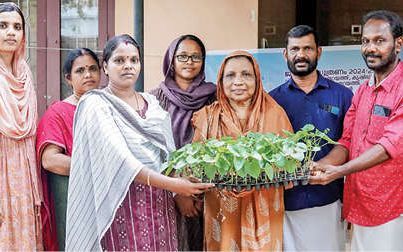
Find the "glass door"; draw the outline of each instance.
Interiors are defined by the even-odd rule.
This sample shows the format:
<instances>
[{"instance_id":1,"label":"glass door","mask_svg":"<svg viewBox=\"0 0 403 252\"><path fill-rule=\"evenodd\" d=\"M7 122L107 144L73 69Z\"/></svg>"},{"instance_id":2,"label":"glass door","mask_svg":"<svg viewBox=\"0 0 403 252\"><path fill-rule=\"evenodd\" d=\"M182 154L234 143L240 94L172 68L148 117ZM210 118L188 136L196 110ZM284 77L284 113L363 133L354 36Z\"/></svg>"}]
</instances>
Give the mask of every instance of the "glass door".
<instances>
[{"instance_id":1,"label":"glass door","mask_svg":"<svg viewBox=\"0 0 403 252\"><path fill-rule=\"evenodd\" d=\"M61 41L61 54L60 69L61 69L69 51L76 48L82 47L86 47L96 52L100 52L98 45L99 34L98 29L99 5L97 0L62 0L60 8L61 18L61 29L60 33ZM62 71L61 72L61 77L60 99L63 99L71 95L72 91L71 89L65 81Z\"/></svg>"}]
</instances>

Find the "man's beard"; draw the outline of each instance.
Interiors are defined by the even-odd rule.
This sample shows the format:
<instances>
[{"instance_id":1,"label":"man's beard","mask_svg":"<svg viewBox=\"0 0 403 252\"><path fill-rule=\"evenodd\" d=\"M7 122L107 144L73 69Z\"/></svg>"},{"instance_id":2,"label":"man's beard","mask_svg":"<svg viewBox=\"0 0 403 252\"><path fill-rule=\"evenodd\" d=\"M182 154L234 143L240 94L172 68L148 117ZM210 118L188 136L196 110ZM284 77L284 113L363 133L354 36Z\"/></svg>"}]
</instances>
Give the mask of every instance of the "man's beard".
<instances>
[{"instance_id":1,"label":"man's beard","mask_svg":"<svg viewBox=\"0 0 403 252\"><path fill-rule=\"evenodd\" d=\"M313 61L311 61L308 59L300 59L293 61L287 59L287 65L292 74L296 75L297 76L306 76L316 70L317 65L318 61L316 57ZM298 70L295 65L301 62L309 63L308 64L308 68L305 70Z\"/></svg>"},{"instance_id":2,"label":"man's beard","mask_svg":"<svg viewBox=\"0 0 403 252\"><path fill-rule=\"evenodd\" d=\"M376 72L383 72L387 69L388 69L390 65L394 63L396 61L396 57L398 57L395 52L395 45L386 59L382 60L382 56L376 54L370 53L363 53L362 56L368 68ZM369 56L375 57L380 59L380 61L377 65L373 66L370 66L367 59Z\"/></svg>"}]
</instances>

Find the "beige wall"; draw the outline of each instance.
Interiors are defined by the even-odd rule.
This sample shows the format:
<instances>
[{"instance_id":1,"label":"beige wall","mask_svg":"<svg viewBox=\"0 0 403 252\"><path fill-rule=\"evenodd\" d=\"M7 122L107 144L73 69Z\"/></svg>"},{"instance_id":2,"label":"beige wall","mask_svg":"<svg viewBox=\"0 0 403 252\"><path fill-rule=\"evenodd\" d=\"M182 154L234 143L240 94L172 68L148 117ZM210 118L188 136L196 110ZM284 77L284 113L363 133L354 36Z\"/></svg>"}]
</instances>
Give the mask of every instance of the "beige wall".
<instances>
[{"instance_id":1,"label":"beige wall","mask_svg":"<svg viewBox=\"0 0 403 252\"><path fill-rule=\"evenodd\" d=\"M145 76L144 87L146 91L157 86L161 81L163 77L162 72L162 60L166 50L172 40L181 35L190 33L199 36L205 44L207 50L236 49L244 49L257 48L258 40L258 0L149 0L144 1L144 32Z\"/></svg>"},{"instance_id":2,"label":"beige wall","mask_svg":"<svg viewBox=\"0 0 403 252\"><path fill-rule=\"evenodd\" d=\"M115 3L115 34L117 35L122 34L126 34L133 35L134 31L134 21L133 23L134 17L133 4L134 0L116 0Z\"/></svg>"}]
</instances>

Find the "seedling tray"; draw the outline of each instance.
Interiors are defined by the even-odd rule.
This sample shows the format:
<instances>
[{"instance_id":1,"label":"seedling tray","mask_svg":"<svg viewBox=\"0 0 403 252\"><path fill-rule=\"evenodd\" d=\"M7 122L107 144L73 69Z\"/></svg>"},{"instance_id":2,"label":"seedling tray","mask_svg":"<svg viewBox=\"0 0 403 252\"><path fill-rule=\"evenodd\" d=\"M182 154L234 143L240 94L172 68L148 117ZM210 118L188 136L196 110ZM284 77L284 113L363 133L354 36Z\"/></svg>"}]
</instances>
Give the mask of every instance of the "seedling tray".
<instances>
[{"instance_id":1,"label":"seedling tray","mask_svg":"<svg viewBox=\"0 0 403 252\"><path fill-rule=\"evenodd\" d=\"M268 179L268 176L264 172L256 179L249 176L244 178L237 176L227 176L221 177L217 175L213 180L209 179L205 176L202 177L202 182L210 183L214 183L216 188L220 190L236 191L240 192L245 190L248 191L253 189L255 190L268 189L272 187L278 188L282 186L286 186L292 182L293 186L308 185L309 169L297 168L297 170L293 173L280 172L274 175L272 180Z\"/></svg>"}]
</instances>

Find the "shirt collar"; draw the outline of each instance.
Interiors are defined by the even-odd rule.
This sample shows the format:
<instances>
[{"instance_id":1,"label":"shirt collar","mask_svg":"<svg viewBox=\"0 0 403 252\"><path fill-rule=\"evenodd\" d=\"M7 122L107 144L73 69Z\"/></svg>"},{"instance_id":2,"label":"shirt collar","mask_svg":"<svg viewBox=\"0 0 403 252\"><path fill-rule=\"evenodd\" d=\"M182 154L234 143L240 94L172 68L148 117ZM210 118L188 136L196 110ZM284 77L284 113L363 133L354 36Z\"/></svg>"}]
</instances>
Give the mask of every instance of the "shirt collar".
<instances>
[{"instance_id":1,"label":"shirt collar","mask_svg":"<svg viewBox=\"0 0 403 252\"><path fill-rule=\"evenodd\" d=\"M318 87L325 88L329 88L329 86L328 79L324 78L318 70L317 72L318 76L317 81L313 89L311 90L314 90L318 88ZM288 87L290 88L301 89L298 86L291 77L287 82Z\"/></svg>"},{"instance_id":2,"label":"shirt collar","mask_svg":"<svg viewBox=\"0 0 403 252\"><path fill-rule=\"evenodd\" d=\"M403 62L399 61L398 63L392 72L384 79L380 82L378 87L374 87L374 89L378 88L382 86L387 92L391 92L390 91L393 85L393 82L389 80L394 79L395 74L400 74L403 70ZM375 80L375 73L373 72L368 82L368 86L373 87L371 86L375 86L376 81Z\"/></svg>"}]
</instances>

